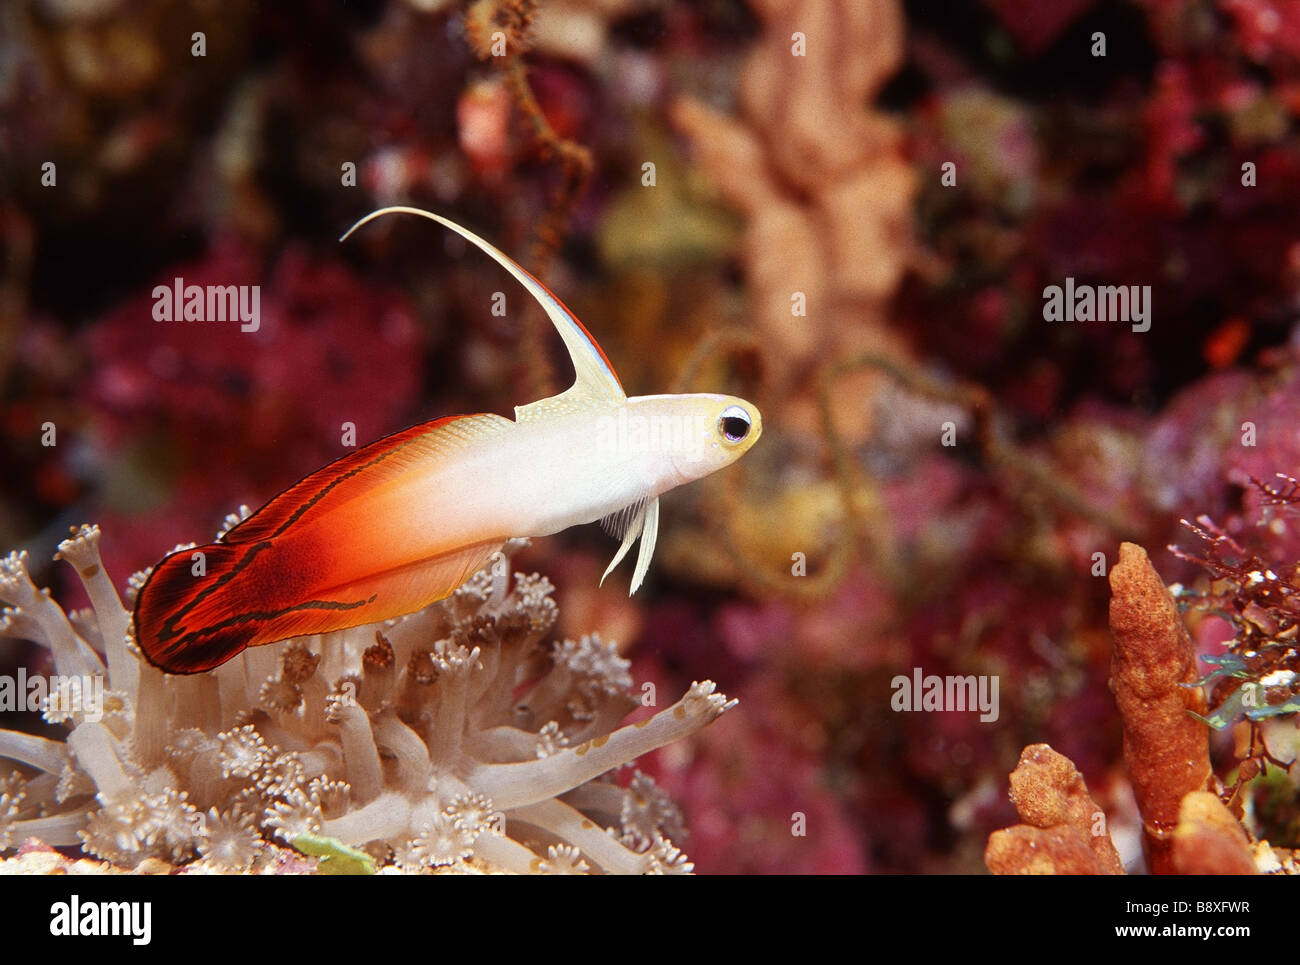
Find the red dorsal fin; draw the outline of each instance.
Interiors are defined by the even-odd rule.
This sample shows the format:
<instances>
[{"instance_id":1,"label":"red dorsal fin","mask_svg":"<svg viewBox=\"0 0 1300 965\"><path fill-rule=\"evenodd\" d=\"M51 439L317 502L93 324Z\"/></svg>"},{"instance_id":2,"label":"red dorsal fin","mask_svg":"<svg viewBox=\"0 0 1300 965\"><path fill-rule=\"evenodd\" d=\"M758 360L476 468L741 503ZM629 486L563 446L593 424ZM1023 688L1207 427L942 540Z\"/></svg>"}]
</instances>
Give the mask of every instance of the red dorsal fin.
<instances>
[{"instance_id":1,"label":"red dorsal fin","mask_svg":"<svg viewBox=\"0 0 1300 965\"><path fill-rule=\"evenodd\" d=\"M446 417L391 434L312 473L282 492L251 516L227 532L222 539L223 544L245 544L278 537L292 526L315 519L355 497L355 493L349 484L358 481L368 488L377 487L407 471L413 463L436 456L438 452L469 443L476 437L511 425L510 421L493 413Z\"/></svg>"}]
</instances>

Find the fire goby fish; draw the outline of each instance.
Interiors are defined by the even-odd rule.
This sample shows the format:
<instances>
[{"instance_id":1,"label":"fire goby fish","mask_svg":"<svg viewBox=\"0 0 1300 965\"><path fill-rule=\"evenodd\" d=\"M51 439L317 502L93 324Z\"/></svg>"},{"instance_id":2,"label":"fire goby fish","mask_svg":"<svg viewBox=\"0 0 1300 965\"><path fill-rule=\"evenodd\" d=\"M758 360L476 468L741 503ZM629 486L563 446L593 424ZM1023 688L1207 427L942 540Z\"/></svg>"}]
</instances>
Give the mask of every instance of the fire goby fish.
<instances>
[{"instance_id":1,"label":"fire goby fish","mask_svg":"<svg viewBox=\"0 0 1300 965\"><path fill-rule=\"evenodd\" d=\"M562 338L577 374L572 386L559 394L515 408L515 420L484 413L441 418L389 435L306 476L211 544L174 552L156 566L138 595L133 617L135 639L148 660L168 673L197 673L215 668L250 647L372 623L407 614L447 596L479 569L512 537L540 537L599 519L621 543L605 573L606 577L641 537L630 593L641 586L656 545L660 494L723 468L744 454L762 434L759 410L743 399L711 393L627 397L608 359L585 327L540 281L491 244L448 219L413 207L387 207L360 219L341 240L375 218L398 212L426 217L457 233L495 259L541 304Z\"/></svg>"}]
</instances>

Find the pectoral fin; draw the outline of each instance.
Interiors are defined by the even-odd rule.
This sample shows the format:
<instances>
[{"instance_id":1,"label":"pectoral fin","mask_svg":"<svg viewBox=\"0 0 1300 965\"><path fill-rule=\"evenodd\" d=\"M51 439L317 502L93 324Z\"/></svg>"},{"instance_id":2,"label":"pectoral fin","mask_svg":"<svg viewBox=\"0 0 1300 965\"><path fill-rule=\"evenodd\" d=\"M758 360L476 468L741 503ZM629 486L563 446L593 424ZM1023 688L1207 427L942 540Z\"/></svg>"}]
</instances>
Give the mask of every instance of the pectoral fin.
<instances>
[{"instance_id":1,"label":"pectoral fin","mask_svg":"<svg viewBox=\"0 0 1300 965\"><path fill-rule=\"evenodd\" d=\"M642 500L602 520L610 528L625 525L621 545L602 576L600 583L612 572L626 555L637 538L642 539L629 593L633 595L642 584L656 545L659 516L659 501L657 497L647 500Z\"/></svg>"},{"instance_id":2,"label":"pectoral fin","mask_svg":"<svg viewBox=\"0 0 1300 965\"><path fill-rule=\"evenodd\" d=\"M622 542L614 557L601 577L600 585L603 585L604 580L617 566L625 556L643 529L646 513L646 503L638 502L634 507L634 514L628 518L622 537ZM606 517L606 520L613 519L613 517Z\"/></svg>"},{"instance_id":3,"label":"pectoral fin","mask_svg":"<svg viewBox=\"0 0 1300 965\"><path fill-rule=\"evenodd\" d=\"M646 496L604 517L600 521L601 526L610 536L622 540L631 530L633 540L639 531L643 520L643 515L650 497Z\"/></svg>"},{"instance_id":4,"label":"pectoral fin","mask_svg":"<svg viewBox=\"0 0 1300 965\"><path fill-rule=\"evenodd\" d=\"M656 544L659 519L659 501L656 496L647 506L639 553L630 588L629 596L635 593L642 584L652 558Z\"/></svg>"}]
</instances>

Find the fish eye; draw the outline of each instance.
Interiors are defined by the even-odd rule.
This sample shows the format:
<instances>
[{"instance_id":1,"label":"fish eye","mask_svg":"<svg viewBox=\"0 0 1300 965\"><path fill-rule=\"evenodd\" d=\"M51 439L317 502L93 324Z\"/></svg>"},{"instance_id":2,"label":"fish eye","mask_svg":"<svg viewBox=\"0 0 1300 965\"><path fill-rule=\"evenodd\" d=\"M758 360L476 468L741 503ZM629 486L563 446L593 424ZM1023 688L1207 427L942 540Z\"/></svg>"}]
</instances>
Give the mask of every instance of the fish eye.
<instances>
[{"instance_id":1,"label":"fish eye","mask_svg":"<svg viewBox=\"0 0 1300 965\"><path fill-rule=\"evenodd\" d=\"M740 406L733 405L726 408L719 417L718 425L724 439L729 443L735 444L743 440L749 433L752 423L748 413Z\"/></svg>"}]
</instances>

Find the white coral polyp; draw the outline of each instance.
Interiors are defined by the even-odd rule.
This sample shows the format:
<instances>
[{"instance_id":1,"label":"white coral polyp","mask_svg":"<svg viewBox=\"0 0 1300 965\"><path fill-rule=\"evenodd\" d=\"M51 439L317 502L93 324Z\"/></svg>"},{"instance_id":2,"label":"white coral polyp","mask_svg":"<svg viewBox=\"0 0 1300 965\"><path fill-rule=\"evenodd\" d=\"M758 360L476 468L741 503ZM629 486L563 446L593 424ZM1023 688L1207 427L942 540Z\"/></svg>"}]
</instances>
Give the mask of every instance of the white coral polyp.
<instances>
[{"instance_id":1,"label":"white coral polyp","mask_svg":"<svg viewBox=\"0 0 1300 965\"><path fill-rule=\"evenodd\" d=\"M552 584L542 576L510 575L508 560L522 540L446 599L400 619L246 651L209 674L169 677L144 662L130 638L130 616L102 568L98 527L84 526L60 546L58 555L76 567L95 609L72 620L28 577L25 553L0 559L0 600L8 604L0 634L35 639L51 650L59 673L102 675L112 712L100 723L69 714L67 744L0 729L0 755L38 773L29 779L16 772L0 786L0 850L34 836L58 846L76 845L115 864L132 866L148 856L179 863L200 855L199 870L248 871L273 861L271 844L318 833L392 859L404 869L506 870L524 873L683 873L693 867L669 837L682 834L680 811L649 779L637 774L625 790L610 779L613 772L648 752L699 730L733 705L708 681L694 684L682 700L634 726L617 726L637 705L627 661L597 636L545 644L557 616ZM138 573L129 582L129 600L145 578Z\"/></svg>"},{"instance_id":2,"label":"white coral polyp","mask_svg":"<svg viewBox=\"0 0 1300 965\"><path fill-rule=\"evenodd\" d=\"M549 846L546 860L539 863L539 869L549 874L564 875L581 875L589 873L589 869L585 861L581 857L581 853L577 848L570 846Z\"/></svg>"},{"instance_id":3,"label":"white coral polyp","mask_svg":"<svg viewBox=\"0 0 1300 965\"><path fill-rule=\"evenodd\" d=\"M442 867L462 861L470 856L477 834L472 831L458 818L444 812L436 814L423 827L413 842L412 853L419 863L431 867Z\"/></svg>"},{"instance_id":4,"label":"white coral polyp","mask_svg":"<svg viewBox=\"0 0 1300 965\"><path fill-rule=\"evenodd\" d=\"M219 813L212 807L200 822L198 848L199 855L215 870L229 872L241 872L251 868L261 849L261 839L251 815L228 811Z\"/></svg>"},{"instance_id":5,"label":"white coral polyp","mask_svg":"<svg viewBox=\"0 0 1300 965\"><path fill-rule=\"evenodd\" d=\"M223 778L249 778L258 773L270 756L264 740L252 725L246 725L218 735L220 746L219 756Z\"/></svg>"}]
</instances>

